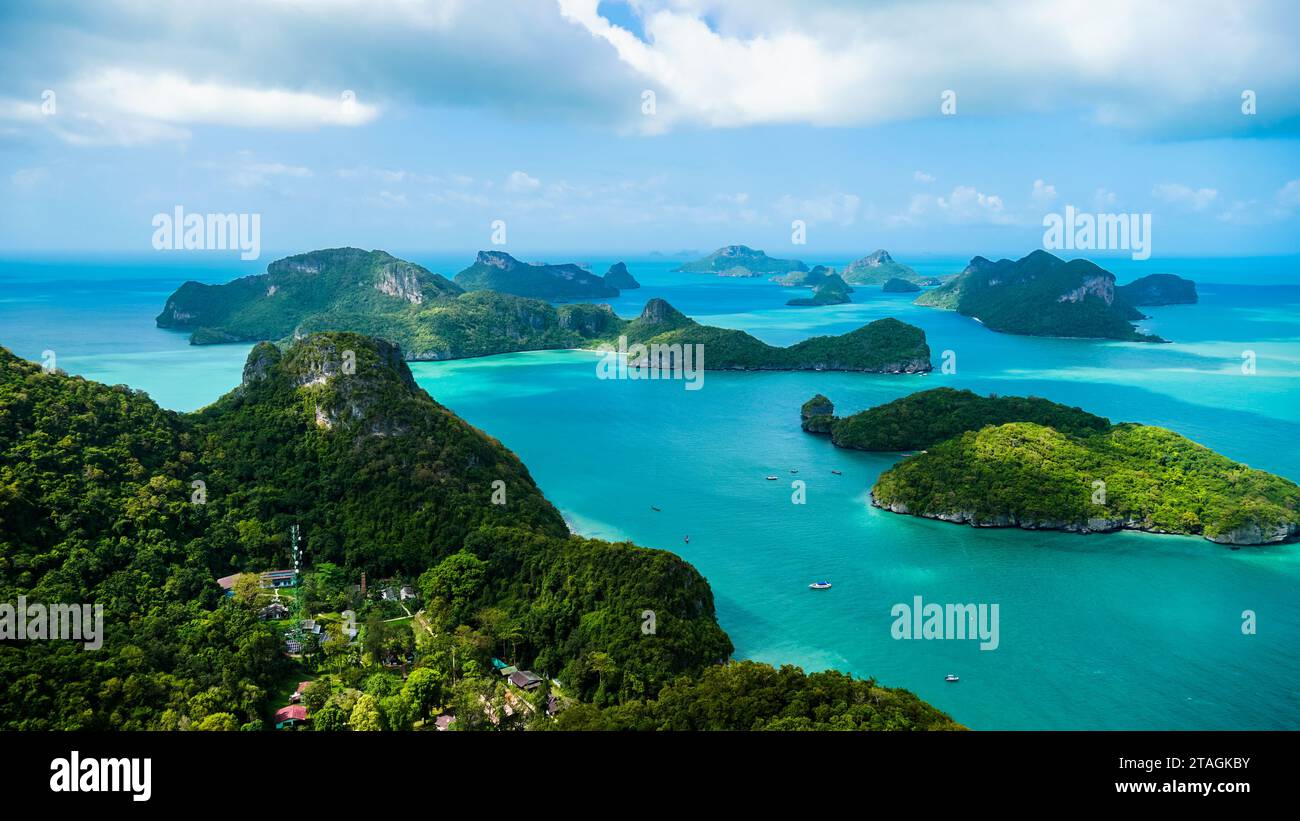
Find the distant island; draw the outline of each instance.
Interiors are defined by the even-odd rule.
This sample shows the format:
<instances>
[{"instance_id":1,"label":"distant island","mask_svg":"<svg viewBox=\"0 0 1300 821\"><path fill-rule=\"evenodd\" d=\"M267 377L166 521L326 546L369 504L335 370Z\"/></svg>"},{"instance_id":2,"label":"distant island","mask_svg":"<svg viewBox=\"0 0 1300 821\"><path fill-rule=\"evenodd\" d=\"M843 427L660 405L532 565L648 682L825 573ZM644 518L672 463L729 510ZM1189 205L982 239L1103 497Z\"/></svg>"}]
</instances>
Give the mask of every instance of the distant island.
<instances>
[{"instance_id":1,"label":"distant island","mask_svg":"<svg viewBox=\"0 0 1300 821\"><path fill-rule=\"evenodd\" d=\"M893 278L919 283L923 278L911 267L895 261L886 250L880 249L849 264L841 274L847 283L858 285L882 285Z\"/></svg>"},{"instance_id":2,"label":"distant island","mask_svg":"<svg viewBox=\"0 0 1300 821\"><path fill-rule=\"evenodd\" d=\"M914 302L918 305L953 310L976 319L992 330L1025 335L1113 339L1148 342L1164 342L1160 337L1139 332L1131 322L1145 318L1125 296L1144 294L1146 288L1127 292L1116 288L1114 275L1087 260L1078 259L1067 262L1043 250L1037 250L1016 261L1005 259L994 262L978 256L956 277L938 288L920 294ZM1152 286L1154 290L1163 291L1163 287Z\"/></svg>"},{"instance_id":3,"label":"distant island","mask_svg":"<svg viewBox=\"0 0 1300 821\"><path fill-rule=\"evenodd\" d=\"M828 276L819 277L813 285L813 296L805 298L795 298L787 301L787 305L794 306L822 306L848 303L852 301L850 295L854 290L837 274L831 272Z\"/></svg>"},{"instance_id":4,"label":"distant island","mask_svg":"<svg viewBox=\"0 0 1300 821\"><path fill-rule=\"evenodd\" d=\"M631 290L641 288L640 283L632 276L624 262L617 262L609 268L603 278L605 285L620 290Z\"/></svg>"},{"instance_id":5,"label":"distant island","mask_svg":"<svg viewBox=\"0 0 1300 821\"><path fill-rule=\"evenodd\" d=\"M732 245L720 248L704 258L683 264L675 270L680 272L709 273L732 277L756 277L772 274L778 274L807 270L804 263L797 260L779 259L768 256L765 252L742 245Z\"/></svg>"},{"instance_id":6,"label":"distant island","mask_svg":"<svg viewBox=\"0 0 1300 821\"><path fill-rule=\"evenodd\" d=\"M575 264L541 265L523 263L506 253L497 251L480 251L474 263L456 275L453 282L464 291L488 290L512 295L550 300L572 300L615 297L620 293L619 287L608 282L610 276L600 277ZM624 266L620 273L615 271L615 280L622 276L630 278Z\"/></svg>"},{"instance_id":7,"label":"distant island","mask_svg":"<svg viewBox=\"0 0 1300 821\"><path fill-rule=\"evenodd\" d=\"M1133 306L1158 306L1184 304L1195 304L1199 299L1194 281L1170 274L1152 274L1115 288L1116 297Z\"/></svg>"},{"instance_id":8,"label":"distant island","mask_svg":"<svg viewBox=\"0 0 1300 821\"><path fill-rule=\"evenodd\" d=\"M808 270L796 270L782 275L770 276L769 280L785 287L815 287L836 273L834 268L819 264Z\"/></svg>"},{"instance_id":9,"label":"distant island","mask_svg":"<svg viewBox=\"0 0 1300 821\"><path fill-rule=\"evenodd\" d=\"M869 450L918 451L881 474L871 492L871 504L893 512L979 526L1061 530L1081 533L1129 530L1198 536L1228 545L1258 545L1285 541L1300 535L1300 487L1283 478L1247 467L1163 428L1127 423L1116 424L1082 410L1034 397L981 397L970 392L943 388L920 392L842 419L834 417L834 405L820 394L803 405L800 413L803 430L828 435L837 446Z\"/></svg>"},{"instance_id":10,"label":"distant island","mask_svg":"<svg viewBox=\"0 0 1300 821\"><path fill-rule=\"evenodd\" d=\"M922 290L920 285L912 281L895 277L888 279L882 287L883 292L899 293L918 292Z\"/></svg>"},{"instance_id":11,"label":"distant island","mask_svg":"<svg viewBox=\"0 0 1300 821\"><path fill-rule=\"evenodd\" d=\"M494 291L463 292L458 285L382 251L332 249L293 256L270 264L267 274L247 277L220 286L186 282L171 295L156 320L159 327L191 331L191 344L290 339L322 331L355 331L395 342L410 360L442 360L532 350L598 347L617 343L622 336L632 343L706 344L705 369L802 370L842 370L913 374L930 370L929 349L922 330L893 319L881 319L841 336L812 338L786 348L771 346L742 331L699 325L660 298L648 301L641 315L631 321L618 317L609 306L580 303L558 305Z\"/></svg>"}]
</instances>

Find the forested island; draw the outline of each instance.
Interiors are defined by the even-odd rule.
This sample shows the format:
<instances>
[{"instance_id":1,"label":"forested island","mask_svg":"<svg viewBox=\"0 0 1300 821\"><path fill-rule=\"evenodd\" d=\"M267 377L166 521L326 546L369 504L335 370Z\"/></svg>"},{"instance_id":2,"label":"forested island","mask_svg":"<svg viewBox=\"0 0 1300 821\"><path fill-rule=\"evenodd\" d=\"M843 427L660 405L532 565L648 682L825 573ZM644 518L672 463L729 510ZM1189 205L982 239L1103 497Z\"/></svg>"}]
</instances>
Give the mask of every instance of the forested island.
<instances>
[{"instance_id":1,"label":"forested island","mask_svg":"<svg viewBox=\"0 0 1300 821\"><path fill-rule=\"evenodd\" d=\"M574 264L526 264L502 251L480 251L474 263L456 275L453 282L465 292L483 290L548 300L574 300L613 297L619 296L620 287L639 287L633 279L631 286L618 286L614 282L631 279L624 265L620 270L613 269L604 277L598 276Z\"/></svg>"},{"instance_id":2,"label":"forested island","mask_svg":"<svg viewBox=\"0 0 1300 821\"><path fill-rule=\"evenodd\" d=\"M1035 397L980 397L971 392L942 388L916 393L844 418L836 418L831 400L819 394L801 407L801 425L810 433L829 434L836 446L879 451L918 451L881 474L872 491L872 504L890 511L982 527L1014 527L1089 532L1128 530L1201 536L1212 541L1238 546L1282 542L1300 535L1300 487L1283 478L1247 467L1164 428L1111 421L1082 410Z\"/></svg>"},{"instance_id":3,"label":"forested island","mask_svg":"<svg viewBox=\"0 0 1300 821\"><path fill-rule=\"evenodd\" d=\"M807 271L806 265L799 260L779 259L768 256L765 252L742 245L732 245L720 248L703 258L682 264L675 270L680 272L709 273L731 277L756 277L771 274L782 274Z\"/></svg>"},{"instance_id":4,"label":"forested island","mask_svg":"<svg viewBox=\"0 0 1300 821\"><path fill-rule=\"evenodd\" d=\"M872 285L883 285L892 279L898 279L919 284L924 278L909 266L895 261L887 251L880 249L849 264L842 273L843 278L850 284Z\"/></svg>"},{"instance_id":5,"label":"forested island","mask_svg":"<svg viewBox=\"0 0 1300 821\"><path fill-rule=\"evenodd\" d=\"M91 653L72 641L0 642L0 726L13 730L255 730L296 721L318 729L498 728L949 729L959 726L911 694L834 674L727 661L733 645L717 623L710 586L692 566L671 553L573 536L515 455L435 401L415 384L401 351L384 341L342 332L313 334L282 347L263 342L251 350L241 385L198 413L164 411L141 392L53 372L0 351L0 601L95 602L105 609L103 648ZM296 532L304 564L302 585L282 591L259 590L257 572L292 565L290 534ZM307 638L287 655L280 612L286 603L313 618L294 625ZM412 579L413 618L387 596L393 578ZM495 669L498 655L543 674L506 681ZM290 691L304 718L282 721L271 713ZM359 634L345 630L350 607L362 608ZM658 614L652 635L643 630L646 611ZM753 688L737 710L736 687Z\"/></svg>"},{"instance_id":6,"label":"forested island","mask_svg":"<svg viewBox=\"0 0 1300 821\"><path fill-rule=\"evenodd\" d=\"M845 282L839 275L832 272L827 275L816 278L815 282L807 283L812 285L813 293L811 297L801 298L795 298L787 301L787 305L794 306L822 306L848 303L852 301L850 295L854 289Z\"/></svg>"},{"instance_id":7,"label":"forested island","mask_svg":"<svg viewBox=\"0 0 1300 821\"><path fill-rule=\"evenodd\" d=\"M1041 249L1018 260L1003 259L996 262L976 256L958 276L937 288L919 295L914 304L953 310L976 319L992 330L1025 335L1113 339L1163 343L1160 337L1138 331L1132 323L1145 317L1134 305L1167 303L1148 301L1172 288L1166 281L1117 288L1114 275L1087 260L1077 259L1067 262Z\"/></svg>"},{"instance_id":8,"label":"forested island","mask_svg":"<svg viewBox=\"0 0 1300 821\"><path fill-rule=\"evenodd\" d=\"M622 336L633 344L705 344L705 369L780 370L846 370L907 373L929 371L929 349L921 329L893 320L878 320L855 331L832 337L815 337L785 348L767 345L746 332L700 325L661 299L649 300L640 316L630 320L618 317L609 306L581 303L554 305L546 301L492 291L463 292L456 283L380 251L334 249L299 255L272 263L267 273L213 286L188 281L172 294L156 321L161 328L190 329L192 344L288 339L322 331L353 331L387 339L398 345L409 360L444 360L530 350L588 348L616 345Z\"/></svg>"}]
</instances>

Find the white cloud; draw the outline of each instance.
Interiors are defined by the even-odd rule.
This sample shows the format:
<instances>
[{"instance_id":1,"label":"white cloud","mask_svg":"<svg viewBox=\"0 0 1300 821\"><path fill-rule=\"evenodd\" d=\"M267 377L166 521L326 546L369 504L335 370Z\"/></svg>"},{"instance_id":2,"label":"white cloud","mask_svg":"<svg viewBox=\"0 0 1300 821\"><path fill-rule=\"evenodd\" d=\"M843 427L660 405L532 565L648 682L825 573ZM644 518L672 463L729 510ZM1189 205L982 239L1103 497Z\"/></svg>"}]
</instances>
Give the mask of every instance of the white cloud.
<instances>
[{"instance_id":1,"label":"white cloud","mask_svg":"<svg viewBox=\"0 0 1300 821\"><path fill-rule=\"evenodd\" d=\"M530 175L525 172L516 170L509 175L505 184L505 189L510 192L515 193L524 193L537 190L541 185L540 180Z\"/></svg>"},{"instance_id":2,"label":"white cloud","mask_svg":"<svg viewBox=\"0 0 1300 821\"><path fill-rule=\"evenodd\" d=\"M289 165L282 163L248 162L236 167L230 176L231 183L242 188L254 188L268 184L271 178L276 177L307 178L312 176L311 169L301 166Z\"/></svg>"},{"instance_id":3,"label":"white cloud","mask_svg":"<svg viewBox=\"0 0 1300 821\"><path fill-rule=\"evenodd\" d=\"M1058 195L1054 185L1048 184L1041 179L1036 179L1032 185L1031 199L1036 206L1045 206L1056 200Z\"/></svg>"},{"instance_id":4,"label":"white cloud","mask_svg":"<svg viewBox=\"0 0 1300 821\"><path fill-rule=\"evenodd\" d=\"M929 184L936 181L936 177L925 172L918 170L914 172L913 177L915 181L925 184Z\"/></svg>"},{"instance_id":5,"label":"white cloud","mask_svg":"<svg viewBox=\"0 0 1300 821\"><path fill-rule=\"evenodd\" d=\"M1251 14L1239 11L1231 0L1160 4L1136 9L1122 0L996 0L976 5L927 0L904 3L853 4L835 0L803 0L795 5L768 0L638 0L630 5L639 12L644 39L599 15L599 0L557 0L563 16L611 46L621 63L635 71L658 96L658 113L645 121L646 130L663 130L671 120L726 127L794 122L822 125L868 124L938 116L941 90L958 91L958 114L1059 111L1083 106L1098 121L1126 127L1234 133L1263 125L1261 117L1227 117L1242 89L1266 82L1277 109L1272 123L1283 122L1300 108L1290 91L1300 80L1300 64L1292 45L1293 13L1282 0L1253 2Z\"/></svg>"},{"instance_id":6,"label":"white cloud","mask_svg":"<svg viewBox=\"0 0 1300 821\"><path fill-rule=\"evenodd\" d=\"M936 221L957 224L1012 224L1016 221L1006 210L1005 204L1000 196L983 193L970 186L956 186L948 196L938 196L927 194L917 194L912 196L907 210L890 218L888 222L895 225L914 224Z\"/></svg>"},{"instance_id":7,"label":"white cloud","mask_svg":"<svg viewBox=\"0 0 1300 821\"><path fill-rule=\"evenodd\" d=\"M1165 202L1189 208L1195 211L1202 211L1208 208L1218 197L1218 190L1211 188L1204 188L1194 189L1187 185L1179 183L1161 183L1153 187L1152 195Z\"/></svg>"}]
</instances>

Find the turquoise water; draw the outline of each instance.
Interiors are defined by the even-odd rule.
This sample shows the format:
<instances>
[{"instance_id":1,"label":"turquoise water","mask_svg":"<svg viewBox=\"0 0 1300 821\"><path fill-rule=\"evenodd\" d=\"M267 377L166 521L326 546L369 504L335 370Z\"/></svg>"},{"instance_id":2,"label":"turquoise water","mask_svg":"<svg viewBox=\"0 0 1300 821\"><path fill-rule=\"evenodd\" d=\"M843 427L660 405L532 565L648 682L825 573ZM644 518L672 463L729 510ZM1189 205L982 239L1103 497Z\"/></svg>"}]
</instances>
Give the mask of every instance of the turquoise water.
<instances>
[{"instance_id":1,"label":"turquoise water","mask_svg":"<svg viewBox=\"0 0 1300 821\"><path fill-rule=\"evenodd\" d=\"M1038 339L995 334L955 314L913 307L907 297L859 287L852 305L802 310L783 306L795 292L765 282L676 274L662 261L628 265L645 287L614 302L625 316L656 295L703 321L748 330L773 344L848 330L874 318L892 315L925 328L937 366L942 350L956 353L957 373L911 376L816 373L706 373L703 390L686 391L681 381L599 381L590 352L537 352L447 363L414 363L416 378L433 396L516 451L578 532L676 551L707 575L737 656L873 675L887 685L908 687L973 728L1300 729L1300 546L1229 550L1198 539L1137 534L1092 535L981 530L883 513L865 503L873 479L897 457L843 451L798 429L798 408L812 393L825 393L844 414L924 388L949 385L985 392L1040 395L1122 420L1164 425L1255 467L1300 480L1300 266L1295 258L1243 260L1169 260L1163 267L1106 261L1122 280L1162 270L1198 279L1201 304L1150 309L1145 327L1176 342L1164 345ZM222 281L249 270L216 263L176 270L153 263L50 262L0 261L0 343L33 360L52 348L67 371L145 389L166 406L187 410L208 403L237 382L247 345L190 348L182 335L153 329L152 318L180 278ZM926 602L999 604L1000 647L982 652L973 641L902 641L891 638L891 607L919 595ZM915 265L925 273L951 273L965 260L931 259ZM463 260L407 256L448 274ZM1258 635L1241 634L1243 610L1257 613ZM792 504L792 479L806 481L807 504ZM1257 374L1241 374L1242 351L1256 355ZM831 591L809 591L810 580L833 580ZM587 259L600 272L612 260Z\"/></svg>"}]
</instances>

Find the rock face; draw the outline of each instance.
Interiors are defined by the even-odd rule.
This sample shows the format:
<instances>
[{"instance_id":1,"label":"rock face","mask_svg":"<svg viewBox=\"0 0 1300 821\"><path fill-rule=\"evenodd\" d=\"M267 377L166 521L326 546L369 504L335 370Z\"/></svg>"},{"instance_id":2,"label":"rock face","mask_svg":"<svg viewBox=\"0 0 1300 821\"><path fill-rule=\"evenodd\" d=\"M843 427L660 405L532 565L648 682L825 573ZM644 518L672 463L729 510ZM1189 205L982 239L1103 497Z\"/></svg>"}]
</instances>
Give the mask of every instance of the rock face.
<instances>
[{"instance_id":1,"label":"rock face","mask_svg":"<svg viewBox=\"0 0 1300 821\"><path fill-rule=\"evenodd\" d=\"M282 353L277 346L269 342L260 342L250 351L243 369L242 384L247 385L261 380L267 377L273 367L281 361Z\"/></svg>"},{"instance_id":2,"label":"rock face","mask_svg":"<svg viewBox=\"0 0 1300 821\"><path fill-rule=\"evenodd\" d=\"M525 297L553 300L571 300L619 296L619 289L608 284L605 279L571 263L556 265L522 263L507 253L496 251L480 251L474 264L457 274L453 281L465 291L488 290Z\"/></svg>"},{"instance_id":3,"label":"rock face","mask_svg":"<svg viewBox=\"0 0 1300 821\"><path fill-rule=\"evenodd\" d=\"M888 280L883 284L882 290L886 292L898 293L919 292L922 288L917 284L908 280L895 277Z\"/></svg>"},{"instance_id":4,"label":"rock face","mask_svg":"<svg viewBox=\"0 0 1300 821\"><path fill-rule=\"evenodd\" d=\"M722 276L752 277L808 270L803 262L796 260L779 259L768 256L765 252L742 245L732 245L720 248L705 258L683 264L676 270L681 272L712 273Z\"/></svg>"},{"instance_id":5,"label":"rock face","mask_svg":"<svg viewBox=\"0 0 1300 821\"><path fill-rule=\"evenodd\" d=\"M1199 299L1194 281L1170 274L1153 274L1138 279L1126 285L1118 286L1115 290L1118 297L1132 306L1156 306L1180 304L1195 304Z\"/></svg>"},{"instance_id":6,"label":"rock face","mask_svg":"<svg viewBox=\"0 0 1300 821\"><path fill-rule=\"evenodd\" d=\"M630 274L624 262L617 262L609 268L603 278L606 285L613 288L623 290L640 289L640 283Z\"/></svg>"},{"instance_id":7,"label":"rock face","mask_svg":"<svg viewBox=\"0 0 1300 821\"><path fill-rule=\"evenodd\" d=\"M675 326L684 322L690 322L689 318L673 307L665 300L661 298L655 298L647 301L639 317L643 323L662 324L669 324Z\"/></svg>"}]
</instances>

